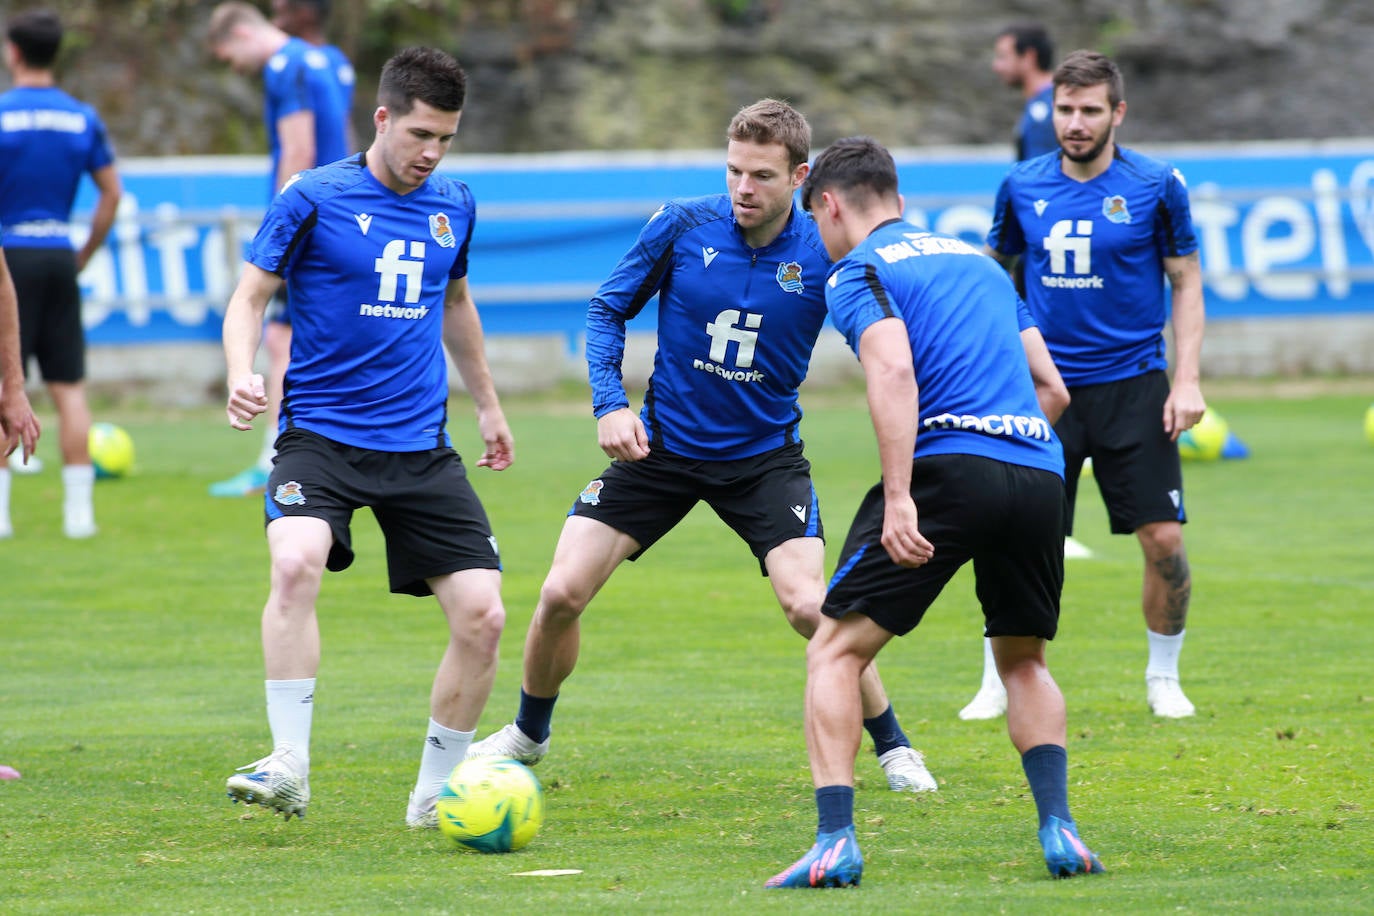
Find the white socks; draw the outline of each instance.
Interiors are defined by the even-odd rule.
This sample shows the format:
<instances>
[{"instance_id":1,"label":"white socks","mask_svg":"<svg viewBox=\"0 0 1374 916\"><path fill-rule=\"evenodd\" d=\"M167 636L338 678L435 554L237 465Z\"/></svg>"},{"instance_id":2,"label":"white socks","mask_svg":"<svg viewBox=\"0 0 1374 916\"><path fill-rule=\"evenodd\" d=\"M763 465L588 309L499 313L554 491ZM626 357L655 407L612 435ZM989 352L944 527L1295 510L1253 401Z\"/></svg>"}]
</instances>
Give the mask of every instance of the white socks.
<instances>
[{"instance_id":1,"label":"white socks","mask_svg":"<svg viewBox=\"0 0 1374 916\"><path fill-rule=\"evenodd\" d=\"M10 515L10 503L11 473L7 466L0 469L0 538L7 538L12 536L13 532Z\"/></svg>"},{"instance_id":2,"label":"white socks","mask_svg":"<svg viewBox=\"0 0 1374 916\"><path fill-rule=\"evenodd\" d=\"M983 677L980 692L988 690L1001 691L1005 689L998 672L990 638L984 637L984 662Z\"/></svg>"},{"instance_id":3,"label":"white socks","mask_svg":"<svg viewBox=\"0 0 1374 916\"><path fill-rule=\"evenodd\" d=\"M64 533L69 538L90 538L97 533L93 508L93 488L95 477L93 465L67 465L62 468L62 478L64 490L63 516L64 520Z\"/></svg>"},{"instance_id":4,"label":"white socks","mask_svg":"<svg viewBox=\"0 0 1374 916\"><path fill-rule=\"evenodd\" d=\"M313 713L313 697L316 681L315 677L289 680L265 680L268 718L275 751L290 750L300 763L304 771L309 772L309 747Z\"/></svg>"},{"instance_id":5,"label":"white socks","mask_svg":"<svg viewBox=\"0 0 1374 916\"><path fill-rule=\"evenodd\" d=\"M1147 630L1149 654L1145 675L1147 679L1160 676L1178 679L1178 661L1186 630L1172 636L1160 634Z\"/></svg>"},{"instance_id":6,"label":"white socks","mask_svg":"<svg viewBox=\"0 0 1374 916\"><path fill-rule=\"evenodd\" d=\"M437 796L454 768L464 759L476 733L475 729L468 732L457 731L441 725L430 718L421 763L413 797L417 801Z\"/></svg>"}]
</instances>

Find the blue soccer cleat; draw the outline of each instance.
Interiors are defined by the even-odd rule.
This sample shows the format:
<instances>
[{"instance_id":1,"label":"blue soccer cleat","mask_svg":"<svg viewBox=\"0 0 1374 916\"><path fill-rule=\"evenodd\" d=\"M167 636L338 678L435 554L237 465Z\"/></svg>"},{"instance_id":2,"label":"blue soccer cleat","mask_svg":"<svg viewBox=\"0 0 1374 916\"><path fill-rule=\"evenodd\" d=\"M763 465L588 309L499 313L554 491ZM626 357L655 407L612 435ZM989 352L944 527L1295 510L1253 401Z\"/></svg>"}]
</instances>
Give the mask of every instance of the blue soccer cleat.
<instances>
[{"instance_id":1,"label":"blue soccer cleat","mask_svg":"<svg viewBox=\"0 0 1374 916\"><path fill-rule=\"evenodd\" d=\"M790 867L767 881L765 887L770 888L835 887L858 886L862 875L863 860L853 825L844 829L818 835L816 843L806 855Z\"/></svg>"},{"instance_id":2,"label":"blue soccer cleat","mask_svg":"<svg viewBox=\"0 0 1374 916\"><path fill-rule=\"evenodd\" d=\"M1104 873L1105 869L1095 854L1085 846L1079 837L1074 823L1050 816L1045 825L1037 833L1043 848L1047 867L1053 878L1067 878L1075 875Z\"/></svg>"},{"instance_id":3,"label":"blue soccer cleat","mask_svg":"<svg viewBox=\"0 0 1374 916\"><path fill-rule=\"evenodd\" d=\"M209 488L209 494L214 497L227 498L244 497L264 490L268 480L269 472L255 466L244 470L230 478L211 484Z\"/></svg>"}]
</instances>

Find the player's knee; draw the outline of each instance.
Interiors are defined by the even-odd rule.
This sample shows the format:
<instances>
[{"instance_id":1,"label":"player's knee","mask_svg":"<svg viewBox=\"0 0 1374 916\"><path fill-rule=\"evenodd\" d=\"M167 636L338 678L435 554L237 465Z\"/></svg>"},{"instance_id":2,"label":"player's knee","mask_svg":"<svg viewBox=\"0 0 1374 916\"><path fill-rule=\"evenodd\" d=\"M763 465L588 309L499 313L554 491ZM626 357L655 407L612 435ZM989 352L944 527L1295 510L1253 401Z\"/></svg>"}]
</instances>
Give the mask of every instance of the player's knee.
<instances>
[{"instance_id":1,"label":"player's knee","mask_svg":"<svg viewBox=\"0 0 1374 916\"><path fill-rule=\"evenodd\" d=\"M1153 560L1176 556L1182 557L1184 553L1184 545L1181 525L1174 522L1146 524L1135 532L1146 556Z\"/></svg>"},{"instance_id":2,"label":"player's knee","mask_svg":"<svg viewBox=\"0 0 1374 916\"><path fill-rule=\"evenodd\" d=\"M303 591L316 591L323 572L325 557L310 550L291 547L274 550L271 561L271 580L274 591L287 595L297 594Z\"/></svg>"},{"instance_id":3,"label":"player's knee","mask_svg":"<svg viewBox=\"0 0 1374 916\"><path fill-rule=\"evenodd\" d=\"M490 601L476 603L455 615L454 638L487 652L495 653L505 625L506 617L504 607L498 597Z\"/></svg>"},{"instance_id":4,"label":"player's knee","mask_svg":"<svg viewBox=\"0 0 1374 916\"><path fill-rule=\"evenodd\" d=\"M543 583L540 593L540 612L547 617L577 619L590 601L591 590L575 580L561 574L551 573Z\"/></svg>"},{"instance_id":5,"label":"player's knee","mask_svg":"<svg viewBox=\"0 0 1374 916\"><path fill-rule=\"evenodd\" d=\"M808 589L782 593L778 595L780 605L789 623L796 632L809 640L814 634L821 619L821 609L824 595L823 591L817 591Z\"/></svg>"}]
</instances>

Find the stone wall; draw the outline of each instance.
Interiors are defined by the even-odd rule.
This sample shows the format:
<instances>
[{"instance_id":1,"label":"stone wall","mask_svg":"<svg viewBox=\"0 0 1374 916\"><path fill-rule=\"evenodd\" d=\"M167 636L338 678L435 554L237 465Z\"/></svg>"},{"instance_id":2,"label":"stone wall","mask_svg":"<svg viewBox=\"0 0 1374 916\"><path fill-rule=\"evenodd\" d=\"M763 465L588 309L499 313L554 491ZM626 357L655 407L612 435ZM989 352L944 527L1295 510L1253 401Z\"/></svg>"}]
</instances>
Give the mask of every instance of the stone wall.
<instances>
[{"instance_id":1,"label":"stone wall","mask_svg":"<svg viewBox=\"0 0 1374 916\"><path fill-rule=\"evenodd\" d=\"M334 36L356 61L360 80L355 122L367 139L376 75L386 57L404 43L429 43L452 49L469 70L472 87L458 144L464 152L714 148L732 111L766 94L786 97L812 118L818 144L851 133L870 133L892 147L1008 141L1019 100L988 71L996 31L1013 20L1038 19L1050 26L1062 51L1091 46L1116 56L1126 74L1129 114L1121 136L1126 143L1368 135L1374 128L1374 55L1374 2L1356 0L828 0L335 0ZM103 110L122 155L249 153L263 150L259 81L233 74L211 59L202 39L212 0L70 0L59 5L70 29L63 84Z\"/></svg>"}]
</instances>

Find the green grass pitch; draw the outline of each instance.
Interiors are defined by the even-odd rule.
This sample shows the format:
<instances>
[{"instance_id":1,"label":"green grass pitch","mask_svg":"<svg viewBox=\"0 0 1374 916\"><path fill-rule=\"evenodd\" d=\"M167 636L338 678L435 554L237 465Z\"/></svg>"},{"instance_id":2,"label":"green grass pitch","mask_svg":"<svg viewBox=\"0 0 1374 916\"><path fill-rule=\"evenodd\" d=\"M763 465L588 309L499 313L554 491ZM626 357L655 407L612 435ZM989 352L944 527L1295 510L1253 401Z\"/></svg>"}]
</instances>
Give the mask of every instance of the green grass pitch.
<instances>
[{"instance_id":1,"label":"green grass pitch","mask_svg":"<svg viewBox=\"0 0 1374 916\"><path fill-rule=\"evenodd\" d=\"M46 472L13 480L14 539L0 543L0 762L22 770L22 780L0 783L0 912L23 913L869 912L1360 913L1374 900L1374 690L1368 674L1374 658L1374 451L1360 431L1371 392L1283 398L1268 389L1216 399L1252 458L1185 467L1194 601L1181 670L1200 715L1188 721L1156 721L1144 705L1145 638L1138 605L1140 556L1132 539L1108 536L1102 506L1092 491L1081 501L1077 534L1099 557L1068 565L1061 631L1049 659L1069 702L1071 802L1084 836L1110 871L1100 878L1050 881L1034 836L1034 809L1002 722L961 723L955 716L980 679L980 621L968 575L958 577L921 627L880 656L899 717L942 785L935 797L891 794L867 746L860 755L856 819L867 862L863 888L819 893L762 890L762 882L806 850L816 827L801 724L804 655L746 549L709 511L699 510L640 562L623 567L585 615L583 657L560 702L551 756L536 769L548 789L548 822L528 849L501 857L461 852L434 832L410 832L401 825L423 738L429 684L444 643L442 619L434 602L386 595L381 541L368 512L355 519L356 566L326 577L320 604L325 658L317 691L310 817L291 824L224 798L224 778L267 751L258 624L268 576L259 501L209 499L206 484L239 469L259 439L228 431L216 409L165 417L136 409L103 411L136 439L138 474L97 484L98 539L78 544L61 537L54 419L47 415ZM508 617L498 683L480 728L483 736L514 715L523 636L567 506L603 463L586 406L521 399L507 405L517 442L517 464L504 474L473 471L502 545ZM834 555L860 496L876 479L876 454L859 391L808 394L804 430ZM452 426L466 455L478 452L469 405L455 401ZM581 869L566 877L513 877L535 869Z\"/></svg>"}]
</instances>

